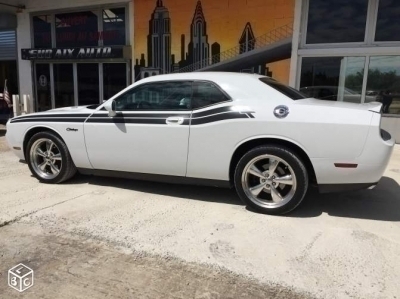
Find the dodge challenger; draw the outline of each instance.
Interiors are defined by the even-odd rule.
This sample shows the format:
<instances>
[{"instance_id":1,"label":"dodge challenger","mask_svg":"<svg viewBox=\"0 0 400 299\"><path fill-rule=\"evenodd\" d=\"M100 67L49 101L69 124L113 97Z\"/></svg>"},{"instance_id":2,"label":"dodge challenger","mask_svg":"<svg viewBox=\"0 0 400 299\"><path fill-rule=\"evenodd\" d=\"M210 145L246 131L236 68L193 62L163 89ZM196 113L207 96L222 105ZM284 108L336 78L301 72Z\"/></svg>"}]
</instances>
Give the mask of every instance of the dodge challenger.
<instances>
[{"instance_id":1,"label":"dodge challenger","mask_svg":"<svg viewBox=\"0 0 400 299\"><path fill-rule=\"evenodd\" d=\"M309 186L314 185L322 192L345 191L374 187L379 181L389 161L395 142L389 133L381 128L381 103L373 102L361 104L313 99L269 77L251 74L220 72L194 72L192 73L160 75L143 79L126 88L101 104L88 106L66 107L14 117L8 121L6 137L10 147L20 160L26 161L32 174L41 182L53 184L69 180L78 172L83 174L120 177L167 182L233 187L244 203L255 210L269 214L283 214L292 211L302 202Z\"/></svg>"}]
</instances>

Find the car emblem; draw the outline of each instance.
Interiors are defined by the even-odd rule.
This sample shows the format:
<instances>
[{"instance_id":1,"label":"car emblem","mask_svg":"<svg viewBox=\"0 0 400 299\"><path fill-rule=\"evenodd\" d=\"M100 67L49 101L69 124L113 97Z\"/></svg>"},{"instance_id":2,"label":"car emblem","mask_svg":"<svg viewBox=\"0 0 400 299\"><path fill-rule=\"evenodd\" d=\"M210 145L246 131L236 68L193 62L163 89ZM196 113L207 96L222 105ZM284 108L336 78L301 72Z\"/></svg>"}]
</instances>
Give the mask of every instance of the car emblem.
<instances>
[{"instance_id":1,"label":"car emblem","mask_svg":"<svg viewBox=\"0 0 400 299\"><path fill-rule=\"evenodd\" d=\"M285 118L289 113L289 108L287 106L283 105L281 105L277 106L274 110L274 115L278 118Z\"/></svg>"}]
</instances>

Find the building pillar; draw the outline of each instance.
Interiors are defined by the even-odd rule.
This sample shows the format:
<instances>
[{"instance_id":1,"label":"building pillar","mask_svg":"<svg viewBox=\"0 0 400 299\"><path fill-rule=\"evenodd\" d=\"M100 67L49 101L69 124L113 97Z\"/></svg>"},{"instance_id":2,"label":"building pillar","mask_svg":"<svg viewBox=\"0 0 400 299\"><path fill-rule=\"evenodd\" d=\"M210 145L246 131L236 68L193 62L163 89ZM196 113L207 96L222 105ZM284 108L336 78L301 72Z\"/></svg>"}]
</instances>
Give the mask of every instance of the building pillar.
<instances>
[{"instance_id":1,"label":"building pillar","mask_svg":"<svg viewBox=\"0 0 400 299\"><path fill-rule=\"evenodd\" d=\"M33 91L32 72L31 61L27 60L22 60L21 55L21 48L31 48L31 42L33 38L31 36L31 30L29 13L25 12L20 12L22 13L17 13L17 24L18 24L16 32L17 38L17 60L19 83L19 91L20 99L22 99L24 95L28 95L32 99L34 98Z\"/></svg>"},{"instance_id":2,"label":"building pillar","mask_svg":"<svg viewBox=\"0 0 400 299\"><path fill-rule=\"evenodd\" d=\"M294 17L293 28L292 45L291 60L290 64L289 83L290 86L296 88L297 77L298 67L298 51L300 40L301 23L303 0L295 0L295 6Z\"/></svg>"}]
</instances>

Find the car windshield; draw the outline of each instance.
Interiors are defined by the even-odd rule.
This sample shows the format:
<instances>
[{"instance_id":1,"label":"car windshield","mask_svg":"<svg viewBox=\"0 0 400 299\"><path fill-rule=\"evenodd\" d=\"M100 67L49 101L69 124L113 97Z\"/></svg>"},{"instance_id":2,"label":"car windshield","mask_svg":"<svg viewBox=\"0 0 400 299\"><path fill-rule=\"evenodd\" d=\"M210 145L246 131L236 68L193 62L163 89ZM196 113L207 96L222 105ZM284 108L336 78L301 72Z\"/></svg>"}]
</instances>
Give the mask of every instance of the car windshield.
<instances>
[{"instance_id":1,"label":"car windshield","mask_svg":"<svg viewBox=\"0 0 400 299\"><path fill-rule=\"evenodd\" d=\"M264 77L265 78L260 78L260 81L280 92L293 100L298 100L308 98L308 96L301 92L295 89L270 78Z\"/></svg>"}]
</instances>

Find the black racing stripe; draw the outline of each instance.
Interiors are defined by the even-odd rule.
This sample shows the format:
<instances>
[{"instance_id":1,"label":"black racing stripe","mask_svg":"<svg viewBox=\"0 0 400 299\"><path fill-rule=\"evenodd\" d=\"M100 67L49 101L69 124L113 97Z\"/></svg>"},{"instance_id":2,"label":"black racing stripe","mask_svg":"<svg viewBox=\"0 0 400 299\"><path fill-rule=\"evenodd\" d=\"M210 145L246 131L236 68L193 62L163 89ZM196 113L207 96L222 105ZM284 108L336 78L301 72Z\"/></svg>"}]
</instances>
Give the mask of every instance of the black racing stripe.
<instances>
[{"instance_id":1,"label":"black racing stripe","mask_svg":"<svg viewBox=\"0 0 400 299\"><path fill-rule=\"evenodd\" d=\"M232 106L223 106L225 107L216 108L200 112L193 112L193 117L198 117L207 116L219 113L227 112L231 112L232 110Z\"/></svg>"},{"instance_id":2,"label":"black racing stripe","mask_svg":"<svg viewBox=\"0 0 400 299\"><path fill-rule=\"evenodd\" d=\"M248 118L249 117L245 114L243 114L235 112L230 112L232 113L224 113L216 115L214 115L202 118L195 118L191 120L191 125L197 125L210 123L224 120Z\"/></svg>"},{"instance_id":3,"label":"black racing stripe","mask_svg":"<svg viewBox=\"0 0 400 299\"><path fill-rule=\"evenodd\" d=\"M129 118L127 117L148 118L161 118L165 119L169 117L182 117L189 118L190 114L169 113L150 114L138 113L117 113L116 117ZM90 117L96 118L109 117L107 113L96 113L98 114L94 114Z\"/></svg>"},{"instance_id":4,"label":"black racing stripe","mask_svg":"<svg viewBox=\"0 0 400 299\"><path fill-rule=\"evenodd\" d=\"M18 118L18 119L27 118L57 118L61 117L74 118L86 118L91 115L86 113L84 114L74 113L71 113L67 114L30 114L19 117Z\"/></svg>"},{"instance_id":5,"label":"black racing stripe","mask_svg":"<svg viewBox=\"0 0 400 299\"><path fill-rule=\"evenodd\" d=\"M162 124L166 125L166 118L151 118L153 119L147 118L129 118L116 117L112 118L89 118L86 123L121 123L142 124Z\"/></svg>"},{"instance_id":6,"label":"black racing stripe","mask_svg":"<svg viewBox=\"0 0 400 299\"><path fill-rule=\"evenodd\" d=\"M196 115L194 115L193 114L192 119L198 119L205 118L213 116L215 116L223 114L231 114L231 115L239 113L238 111L225 111L227 112L214 113L204 116L199 117Z\"/></svg>"},{"instance_id":7,"label":"black racing stripe","mask_svg":"<svg viewBox=\"0 0 400 299\"><path fill-rule=\"evenodd\" d=\"M15 119L10 121L11 123L30 122L69 122L82 123L84 122L86 118L79 119L77 118L21 118L19 119Z\"/></svg>"}]
</instances>

